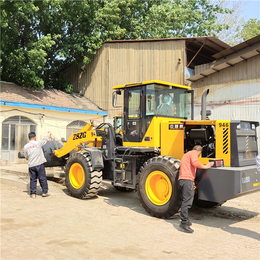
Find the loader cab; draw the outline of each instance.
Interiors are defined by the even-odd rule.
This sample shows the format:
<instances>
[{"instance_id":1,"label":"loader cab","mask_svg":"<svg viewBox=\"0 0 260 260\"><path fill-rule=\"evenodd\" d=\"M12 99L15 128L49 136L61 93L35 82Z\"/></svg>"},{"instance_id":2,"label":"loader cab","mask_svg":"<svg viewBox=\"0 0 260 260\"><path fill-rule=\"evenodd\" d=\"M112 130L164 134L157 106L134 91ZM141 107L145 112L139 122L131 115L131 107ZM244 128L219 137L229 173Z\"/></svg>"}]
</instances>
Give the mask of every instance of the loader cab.
<instances>
[{"instance_id":1,"label":"loader cab","mask_svg":"<svg viewBox=\"0 0 260 260\"><path fill-rule=\"evenodd\" d=\"M185 119L193 119L193 91L188 87L155 80L156 81L150 81L139 83L135 83L122 86L117 86L113 88L117 90L114 96L113 103L115 106L115 95L120 93L119 90L124 90L123 138L124 142L140 142L142 141L151 122L154 117Z\"/></svg>"}]
</instances>

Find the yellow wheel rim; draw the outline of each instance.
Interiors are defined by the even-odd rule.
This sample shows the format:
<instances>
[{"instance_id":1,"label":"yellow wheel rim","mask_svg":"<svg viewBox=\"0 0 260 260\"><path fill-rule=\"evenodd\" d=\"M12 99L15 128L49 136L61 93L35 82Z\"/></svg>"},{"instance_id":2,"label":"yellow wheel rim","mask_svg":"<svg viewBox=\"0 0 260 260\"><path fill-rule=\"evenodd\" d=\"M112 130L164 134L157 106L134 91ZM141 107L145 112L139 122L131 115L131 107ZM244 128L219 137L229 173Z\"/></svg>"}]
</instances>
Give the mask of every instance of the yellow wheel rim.
<instances>
[{"instance_id":1,"label":"yellow wheel rim","mask_svg":"<svg viewBox=\"0 0 260 260\"><path fill-rule=\"evenodd\" d=\"M72 186L76 189L78 189L82 187L85 181L85 173L82 166L78 163L75 163L71 165L69 172L69 179Z\"/></svg>"},{"instance_id":2,"label":"yellow wheel rim","mask_svg":"<svg viewBox=\"0 0 260 260\"><path fill-rule=\"evenodd\" d=\"M154 171L149 174L149 175L146 180L145 185L145 190L147 195L149 199L153 204L161 206L162 205L166 204L169 200L171 196L172 192L172 185L170 180L166 174L160 171Z\"/></svg>"}]
</instances>

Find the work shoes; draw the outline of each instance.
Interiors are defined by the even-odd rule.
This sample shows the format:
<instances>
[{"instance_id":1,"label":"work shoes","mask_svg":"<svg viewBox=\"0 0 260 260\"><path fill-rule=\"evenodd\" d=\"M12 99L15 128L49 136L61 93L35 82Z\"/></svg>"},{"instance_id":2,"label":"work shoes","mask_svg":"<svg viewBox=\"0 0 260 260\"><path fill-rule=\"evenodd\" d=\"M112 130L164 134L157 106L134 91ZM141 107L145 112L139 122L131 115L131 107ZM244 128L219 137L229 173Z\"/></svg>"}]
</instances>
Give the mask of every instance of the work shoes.
<instances>
[{"instance_id":1,"label":"work shoes","mask_svg":"<svg viewBox=\"0 0 260 260\"><path fill-rule=\"evenodd\" d=\"M192 225L192 223L189 219L187 224L189 225L187 226L190 226Z\"/></svg>"},{"instance_id":2,"label":"work shoes","mask_svg":"<svg viewBox=\"0 0 260 260\"><path fill-rule=\"evenodd\" d=\"M180 225L181 231L188 233L193 233L194 231L194 230L190 228L188 224L183 224L181 223Z\"/></svg>"},{"instance_id":3,"label":"work shoes","mask_svg":"<svg viewBox=\"0 0 260 260\"><path fill-rule=\"evenodd\" d=\"M47 197L51 195L48 193L44 193L43 192L42 197Z\"/></svg>"},{"instance_id":4,"label":"work shoes","mask_svg":"<svg viewBox=\"0 0 260 260\"><path fill-rule=\"evenodd\" d=\"M36 198L36 194L31 194L30 197L34 199Z\"/></svg>"}]
</instances>

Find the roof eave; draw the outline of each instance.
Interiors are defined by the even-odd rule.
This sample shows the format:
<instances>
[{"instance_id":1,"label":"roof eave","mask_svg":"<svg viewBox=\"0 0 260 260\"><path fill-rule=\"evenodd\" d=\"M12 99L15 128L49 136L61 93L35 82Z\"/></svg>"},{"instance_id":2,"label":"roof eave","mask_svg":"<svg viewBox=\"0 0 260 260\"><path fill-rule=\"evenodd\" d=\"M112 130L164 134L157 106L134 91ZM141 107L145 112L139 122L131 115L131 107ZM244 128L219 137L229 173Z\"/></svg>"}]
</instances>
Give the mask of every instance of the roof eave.
<instances>
[{"instance_id":1,"label":"roof eave","mask_svg":"<svg viewBox=\"0 0 260 260\"><path fill-rule=\"evenodd\" d=\"M0 100L0 105L13 107L28 108L33 109L48 110L60 112L65 112L76 113L85 114L96 115L107 116L107 112L105 111L86 110L80 109L71 108L63 107L51 106L47 105L43 105L27 103L19 102L4 100Z\"/></svg>"},{"instance_id":2,"label":"roof eave","mask_svg":"<svg viewBox=\"0 0 260 260\"><path fill-rule=\"evenodd\" d=\"M221 57L215 61L214 62L210 68L195 75L187 79L188 80L192 82L196 82L196 81L215 73L220 71L224 69L235 65L243 61L258 55L260 55L260 35L256 37L255 37L250 40L248 40L246 45L243 45L244 43L239 44L236 52L234 49L236 47L235 45L233 49L228 49L224 51L219 54L214 55L213 57ZM245 46L242 49L241 46ZM249 41L251 45L248 44Z\"/></svg>"}]
</instances>

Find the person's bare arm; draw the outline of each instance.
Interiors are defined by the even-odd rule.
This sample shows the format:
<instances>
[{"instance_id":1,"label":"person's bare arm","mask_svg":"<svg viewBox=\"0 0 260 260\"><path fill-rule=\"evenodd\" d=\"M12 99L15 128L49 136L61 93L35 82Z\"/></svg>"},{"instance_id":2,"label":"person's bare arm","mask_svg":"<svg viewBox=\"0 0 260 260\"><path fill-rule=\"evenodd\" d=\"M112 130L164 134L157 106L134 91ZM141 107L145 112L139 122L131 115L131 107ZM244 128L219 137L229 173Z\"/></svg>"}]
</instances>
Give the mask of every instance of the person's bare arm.
<instances>
[{"instance_id":1,"label":"person's bare arm","mask_svg":"<svg viewBox=\"0 0 260 260\"><path fill-rule=\"evenodd\" d=\"M47 135L43 140L37 141L39 142L41 147L43 146L49 141L52 134L49 130L47 133Z\"/></svg>"},{"instance_id":2,"label":"person's bare arm","mask_svg":"<svg viewBox=\"0 0 260 260\"><path fill-rule=\"evenodd\" d=\"M212 168L210 167L214 165L214 164L213 162L209 162L205 165L199 162L198 157L195 155L193 155L191 159L192 160L191 162L194 167L201 169L207 169Z\"/></svg>"},{"instance_id":3,"label":"person's bare arm","mask_svg":"<svg viewBox=\"0 0 260 260\"><path fill-rule=\"evenodd\" d=\"M204 167L200 169L207 169L211 168L214 164L214 162L209 162L205 165L202 166Z\"/></svg>"}]
</instances>

